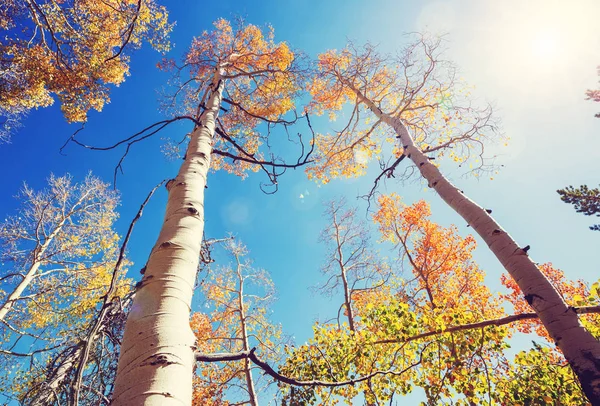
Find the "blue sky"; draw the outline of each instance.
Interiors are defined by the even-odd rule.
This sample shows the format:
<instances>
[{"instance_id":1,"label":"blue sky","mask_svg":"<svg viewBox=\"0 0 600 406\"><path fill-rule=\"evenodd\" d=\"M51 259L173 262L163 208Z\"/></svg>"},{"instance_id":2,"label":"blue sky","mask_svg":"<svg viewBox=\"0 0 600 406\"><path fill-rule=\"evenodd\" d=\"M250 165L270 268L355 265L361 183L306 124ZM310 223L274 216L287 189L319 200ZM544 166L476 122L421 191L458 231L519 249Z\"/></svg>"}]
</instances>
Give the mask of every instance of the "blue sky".
<instances>
[{"instance_id":1,"label":"blue sky","mask_svg":"<svg viewBox=\"0 0 600 406\"><path fill-rule=\"evenodd\" d=\"M474 85L476 97L494 103L505 134L510 138L509 147L492 147L505 167L492 179L463 178L457 169L447 166L442 169L475 201L494 210L494 216L521 245L531 244L530 255L538 262L551 261L572 279L581 278L591 282L600 276L597 258L600 235L586 229L594 220L578 214L559 200L556 190L569 184L597 186L600 157L600 119L593 117L600 105L584 101L584 91L598 85L596 67L600 62L600 33L595 20L600 13L598 1L545 2L409 1L376 0L368 1L234 1L206 2L183 0L168 4L172 20L177 22L172 35L174 46L169 56L179 58L192 37L209 28L216 18L242 16L255 25L272 24L277 40L283 40L312 56L331 48L342 48L348 38L358 43L370 42L389 52L402 48L403 33L424 30L448 32L448 57L457 63L465 80ZM321 188L307 179L301 170L288 172L280 181L279 193L271 196L260 192L261 173L242 181L230 174L211 173L206 198L206 236L221 237L232 231L246 244L256 265L270 271L281 298L274 306L274 319L283 323L284 331L302 342L311 335L311 325L316 318L329 318L337 306L326 298L314 296L307 288L317 283L324 253L317 236L324 225L322 202L344 194L349 202L369 190L377 168L361 179L335 181ZM13 199L23 181L40 188L49 174L70 172L79 180L90 170L109 182L121 152L95 152L68 145L63 156L57 151L77 126L66 124L57 106L32 112L10 145L0 145L1 191L0 214L12 213L17 202ZM111 102L102 113L91 113L86 129L78 138L94 145L109 145L164 117L158 110L157 91L169 77L154 67L161 56L146 47L132 56L131 75L121 87L113 89ZM124 176L119 176L118 185L122 198L120 229L122 234L150 188L163 179L175 177L179 161L168 162L159 151L165 136L178 140L189 130L189 126L176 124L133 150L124 164ZM135 231L129 254L135 263L131 275L136 278L157 237L167 196L164 187L151 203ZM403 185L390 183L381 191L398 192L408 204L422 197L432 204L433 219L444 225L456 224L467 234L463 221L418 181ZM501 267L482 242L474 258L487 273L489 286L498 290ZM331 125L323 120L317 122L321 131L331 130Z\"/></svg>"}]
</instances>

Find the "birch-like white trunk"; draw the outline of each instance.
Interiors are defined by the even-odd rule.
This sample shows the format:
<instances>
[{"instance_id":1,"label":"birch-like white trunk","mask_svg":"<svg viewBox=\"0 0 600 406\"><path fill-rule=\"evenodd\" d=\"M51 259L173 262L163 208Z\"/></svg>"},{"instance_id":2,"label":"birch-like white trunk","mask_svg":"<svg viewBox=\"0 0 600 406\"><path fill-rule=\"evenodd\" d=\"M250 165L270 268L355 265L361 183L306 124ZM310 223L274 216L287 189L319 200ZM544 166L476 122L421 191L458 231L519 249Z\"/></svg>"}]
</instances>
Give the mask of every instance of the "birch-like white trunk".
<instances>
[{"instance_id":1,"label":"birch-like white trunk","mask_svg":"<svg viewBox=\"0 0 600 406\"><path fill-rule=\"evenodd\" d=\"M337 259L340 271L340 275L342 279L344 294L344 304L346 308L349 327L351 331L355 331L354 319L354 315L352 305L352 299L348 281L347 276L346 269L344 263L344 257L342 249L342 244L340 240L340 231L335 212L334 212L333 216L333 220L335 231L336 243L337 247L336 250L338 258Z\"/></svg>"},{"instance_id":2,"label":"birch-like white trunk","mask_svg":"<svg viewBox=\"0 0 600 406\"><path fill-rule=\"evenodd\" d=\"M167 183L169 193L165 217L157 242L150 255L142 281L138 285L135 298L126 324L116 378L112 404L116 406L157 405L191 405L195 339L189 323L192 295L198 265L204 226L204 193L209 168L216 122L221 102L224 83L219 70L214 76L210 95L205 104L206 108L199 119L200 123L192 133L184 161L176 178Z\"/></svg>"},{"instance_id":3,"label":"birch-like white trunk","mask_svg":"<svg viewBox=\"0 0 600 406\"><path fill-rule=\"evenodd\" d=\"M5 317L12 308L16 301L20 299L22 294L35 278L41 264L41 261L34 260L33 264L32 264L27 272L21 281L9 295L5 301L0 308L0 321L4 321ZM40 256L44 252L40 250ZM39 254L35 254L36 258Z\"/></svg>"},{"instance_id":4,"label":"birch-like white trunk","mask_svg":"<svg viewBox=\"0 0 600 406\"><path fill-rule=\"evenodd\" d=\"M239 283L238 290L238 304L242 337L243 351L248 351L250 350L246 319L245 309L243 297L244 293L243 288L244 279L241 270L242 265L241 264L238 257L236 257L238 262L237 267L237 271ZM244 360L244 371L249 399L250 406L258 406L258 403L251 370L251 365L250 360L246 357Z\"/></svg>"},{"instance_id":5,"label":"birch-like white trunk","mask_svg":"<svg viewBox=\"0 0 600 406\"><path fill-rule=\"evenodd\" d=\"M70 373L77 364L78 363L82 353L82 349L79 345L75 351L64 359L56 370L52 374L47 381L42 383L43 386L39 389L39 393L31 400L29 400L27 404L31 406L43 406L55 404L60 404L60 399L58 398L60 390L67 382Z\"/></svg>"},{"instance_id":6,"label":"birch-like white trunk","mask_svg":"<svg viewBox=\"0 0 600 406\"><path fill-rule=\"evenodd\" d=\"M62 220L48 236L45 241L34 250L32 263L21 281L8 296L4 303L0 306L0 321L4 321L8 313L19 299L27 288L36 277L38 271L41 265L43 256L52 242L61 231L68 217L62 218Z\"/></svg>"},{"instance_id":7,"label":"birch-like white trunk","mask_svg":"<svg viewBox=\"0 0 600 406\"><path fill-rule=\"evenodd\" d=\"M373 102L369 100L357 89L353 88L357 95L377 117L394 129L404 150L404 154L414 163L422 175L443 200L467 222L487 244L494 254L521 289L525 298L539 317L545 328L562 352L577 375L585 393L594 406L600 405L600 343L582 326L575 311L566 304L561 296L528 255L516 242L493 218L487 211L465 196L463 192L451 183L415 144L407 128L401 120L383 113Z\"/></svg>"}]
</instances>

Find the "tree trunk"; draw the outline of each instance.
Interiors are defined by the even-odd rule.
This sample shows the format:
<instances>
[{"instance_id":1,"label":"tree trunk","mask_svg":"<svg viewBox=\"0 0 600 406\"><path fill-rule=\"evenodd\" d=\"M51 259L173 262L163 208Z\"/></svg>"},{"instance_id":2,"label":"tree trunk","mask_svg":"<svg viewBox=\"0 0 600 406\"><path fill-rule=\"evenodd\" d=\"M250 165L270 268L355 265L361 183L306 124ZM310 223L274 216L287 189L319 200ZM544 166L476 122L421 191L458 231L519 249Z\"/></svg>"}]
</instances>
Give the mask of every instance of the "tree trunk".
<instances>
[{"instance_id":1,"label":"tree trunk","mask_svg":"<svg viewBox=\"0 0 600 406\"><path fill-rule=\"evenodd\" d=\"M20 298L23 293L35 278L40 266L41 266L42 258L48 248L54 239L61 231L68 217L65 217L48 236L45 241L34 250L32 264L20 283L15 288L7 298L0 308L0 321L4 321L5 317L12 308L15 302Z\"/></svg>"},{"instance_id":2,"label":"tree trunk","mask_svg":"<svg viewBox=\"0 0 600 406\"><path fill-rule=\"evenodd\" d=\"M198 264L204 227L204 191L209 168L216 122L221 102L224 83L221 77L222 71L216 71L204 112L199 116L199 123L192 133L184 161L176 178L166 183L169 193L165 217L157 242L150 255L142 281L138 284L135 298L126 324L113 395L113 405L190 405L192 400L192 381L194 366L195 337L189 323L191 302Z\"/></svg>"},{"instance_id":3,"label":"tree trunk","mask_svg":"<svg viewBox=\"0 0 600 406\"><path fill-rule=\"evenodd\" d=\"M351 331L355 331L354 317L351 300L352 301L351 294L347 278L346 269L345 269L343 252L341 246L339 225L337 222L336 214L333 212L333 220L334 224L337 248L336 252L338 256L337 261L340 269L340 273L342 280L344 292L344 304L346 308L347 316L349 327Z\"/></svg>"},{"instance_id":4,"label":"tree trunk","mask_svg":"<svg viewBox=\"0 0 600 406\"><path fill-rule=\"evenodd\" d=\"M39 268L42 263L34 258L34 261L22 280L15 288L10 294L0 308L0 321L4 321L7 314L10 311L14 304L21 296L25 290L34 279ZM40 255L44 253L40 250ZM36 253L35 257L39 256Z\"/></svg>"},{"instance_id":5,"label":"tree trunk","mask_svg":"<svg viewBox=\"0 0 600 406\"><path fill-rule=\"evenodd\" d=\"M404 154L411 159L427 182L449 206L454 210L477 232L521 289L527 301L538 315L545 328L562 352L577 375L585 393L594 406L600 405L600 343L580 323L576 312L567 305L561 296L528 255L514 240L492 217L488 212L464 195L462 191L449 182L439 170L415 144L407 128L401 120L385 114L372 102L362 95L358 89L353 88L357 95L375 115L394 129L404 150Z\"/></svg>"},{"instance_id":6,"label":"tree trunk","mask_svg":"<svg viewBox=\"0 0 600 406\"><path fill-rule=\"evenodd\" d=\"M44 406L54 404L60 404L58 397L60 392L68 392L69 404L79 405L78 394L74 392L79 390L73 386L70 374L74 370L85 367L85 365L80 365L84 352L85 344L89 345L97 340L101 336L97 332L93 336L79 342L73 350L61 359L50 363L49 366L55 366L49 373L48 377L39 386L40 388L35 390L33 396L26 398L25 403L31 406ZM113 301L101 325L105 327L114 321L114 317L120 313L120 309L127 307L130 299L117 306Z\"/></svg>"},{"instance_id":7,"label":"tree trunk","mask_svg":"<svg viewBox=\"0 0 600 406\"><path fill-rule=\"evenodd\" d=\"M33 399L27 401L27 404L33 406L43 406L55 404L60 404L60 398L58 398L61 386L64 389L65 384L69 378L69 374L78 363L82 353L81 343L76 348L73 353L64 358L57 369L50 375L46 381L41 383L41 387L37 392Z\"/></svg>"},{"instance_id":8,"label":"tree trunk","mask_svg":"<svg viewBox=\"0 0 600 406\"><path fill-rule=\"evenodd\" d=\"M243 346L242 351L249 351L250 349L247 330L246 319L243 297L243 287L244 279L241 272L241 265L237 256L235 257L238 262L237 267L237 272L239 281L238 292L238 302L239 312ZM249 402L251 406L258 406L258 403L251 370L251 365L250 360L246 357L244 360L244 371L249 397Z\"/></svg>"}]
</instances>

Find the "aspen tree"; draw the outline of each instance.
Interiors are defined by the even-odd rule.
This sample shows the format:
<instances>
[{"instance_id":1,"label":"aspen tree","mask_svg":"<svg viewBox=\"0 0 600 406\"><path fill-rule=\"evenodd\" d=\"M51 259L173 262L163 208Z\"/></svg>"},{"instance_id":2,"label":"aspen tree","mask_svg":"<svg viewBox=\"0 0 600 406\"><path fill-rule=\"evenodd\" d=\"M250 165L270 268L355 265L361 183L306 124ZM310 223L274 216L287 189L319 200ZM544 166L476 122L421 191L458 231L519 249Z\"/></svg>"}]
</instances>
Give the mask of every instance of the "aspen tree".
<instances>
[{"instance_id":1,"label":"aspen tree","mask_svg":"<svg viewBox=\"0 0 600 406\"><path fill-rule=\"evenodd\" d=\"M215 30L194 39L181 68L166 60L162 67L178 69L179 75L188 74L189 80L184 79L176 94L183 98L182 109L195 123L179 174L166 184L169 194L164 222L157 241L144 268L144 276L137 287L134 302L126 324L113 397L114 405L191 404L195 337L190 327L190 308L204 228L204 196L209 169L223 169L241 175L248 170L257 170L268 165L275 167L284 165L265 160L259 150L265 139L254 128L262 123L278 123L294 106L293 99L300 88L296 56L285 43L274 43L272 30L265 36L257 26L240 23L236 29L224 19L215 22ZM228 103L228 109L224 109L223 102ZM220 110L228 110L220 116Z\"/></svg>"},{"instance_id":2,"label":"aspen tree","mask_svg":"<svg viewBox=\"0 0 600 406\"><path fill-rule=\"evenodd\" d=\"M340 51L329 51L319 56L319 71L312 84L313 104L316 111L334 113L350 104L350 117L348 123L337 133L317 136L319 151L317 166L309 169L309 176L327 182L330 178L356 176L363 173L369 161L388 149L392 150L393 158L375 182L394 176L399 165L406 157L414 165L406 170L421 176L434 191L476 231L520 287L525 299L534 310L576 373L587 396L593 404L600 404L600 342L582 326L576 313L571 310L528 253L530 246L526 244L519 245L498 223L491 215L491 210L481 207L467 197L463 191L450 182L441 169L446 163L442 158L449 158L462 165L475 164L481 173L485 173L484 158L484 143L494 137L495 129L491 108L477 110L469 99L469 93L461 87L452 66L440 58L441 41L422 38L408 46L395 58L388 58L379 54L373 46L358 48L351 45Z\"/></svg>"}]
</instances>

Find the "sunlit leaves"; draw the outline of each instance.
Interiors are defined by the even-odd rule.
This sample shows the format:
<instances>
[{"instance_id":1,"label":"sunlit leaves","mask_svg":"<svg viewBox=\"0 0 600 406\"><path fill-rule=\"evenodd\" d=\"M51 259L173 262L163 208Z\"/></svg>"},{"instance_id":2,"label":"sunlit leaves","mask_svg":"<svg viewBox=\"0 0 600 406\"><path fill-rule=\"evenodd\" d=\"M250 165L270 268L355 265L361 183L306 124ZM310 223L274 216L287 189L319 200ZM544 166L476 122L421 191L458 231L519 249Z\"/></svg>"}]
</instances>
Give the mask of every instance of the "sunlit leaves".
<instances>
[{"instance_id":1,"label":"sunlit leaves","mask_svg":"<svg viewBox=\"0 0 600 406\"><path fill-rule=\"evenodd\" d=\"M117 217L118 196L109 186L92 175L88 175L82 183L74 183L70 176L50 176L47 189L36 191L25 184L18 196L21 204L16 215L8 217L0 224L0 256L2 263L0 302L4 320L0 332L0 348L8 350L28 336L37 338L23 349L30 351L42 351L31 359L11 357L9 353L3 354L0 362L15 366L15 373L5 375L1 384L4 392L20 398L32 395L49 375L47 370L38 366L60 361L53 358L61 350L67 355L72 353L106 293L111 281L119 247L119 236L112 230ZM125 267L117 276L115 289L108 302L122 298L130 289L130 281L124 278ZM113 328L118 331L119 320L114 320L105 333L113 334ZM105 344L103 349L93 347L92 352L104 351L106 360L110 359ZM72 364L64 373L72 373ZM114 342L107 347L114 348ZM67 344L73 345L69 351Z\"/></svg>"},{"instance_id":2,"label":"sunlit leaves","mask_svg":"<svg viewBox=\"0 0 600 406\"><path fill-rule=\"evenodd\" d=\"M469 159L481 159L484 141L491 139L495 135L490 108L479 109L470 100L469 88L456 75L455 68L441 57L443 44L440 39L420 37L409 45L396 57L381 55L374 46L357 47L351 44L341 51L331 50L319 56L318 71L310 86L312 111L318 114L329 113L331 119L336 119L337 132L320 135L317 145L317 165L307 170L309 176L325 183L335 177L353 177L362 175L368 163L373 159L389 153L398 158L403 151L394 128L387 124L381 125L382 118L400 119L410 131L417 147L437 158L446 156L461 165Z\"/></svg>"},{"instance_id":3,"label":"sunlit leaves","mask_svg":"<svg viewBox=\"0 0 600 406\"><path fill-rule=\"evenodd\" d=\"M504 365L503 352L509 332L505 326L445 333L448 328L499 317L504 314L500 298L483 285L484 274L471 259L476 244L472 236L460 237L455 227L443 227L431 221L429 204L421 201L406 207L396 195L383 195L379 200L379 207L373 218L380 231L382 240L391 242L398 250L398 262L392 266L397 272L382 284L369 289L357 290L352 296L355 330L351 331L347 322L314 326L314 336L305 344L289 352L289 357L282 370L289 375L306 379L316 378L341 381L366 376L376 371L388 371L348 388L298 390L286 392L286 399L292 401L299 396L311 403L334 404L331 394L342 397L346 404L352 404L360 392L372 404L389 402L393 396L407 393L417 386L425 391L429 404L440 404L451 398L459 404L477 403L489 397L493 371ZM351 235L353 228L339 227L342 236ZM334 241L335 233L328 238Z\"/></svg>"},{"instance_id":4,"label":"sunlit leaves","mask_svg":"<svg viewBox=\"0 0 600 406\"><path fill-rule=\"evenodd\" d=\"M270 26L263 30L256 26L238 20L233 24L222 18L215 22L213 31L206 31L194 39L186 55L182 66L178 67L173 61L165 60L159 65L163 69L176 71L174 95L168 97L165 108L179 114L197 117L204 107L202 104L216 74L225 81L223 102L225 106L220 113L219 124L222 133L214 138L214 148L229 155L214 154L210 166L215 170L222 169L243 177L249 171L256 171L261 168L252 161L265 159L261 150L269 136L270 126L277 123L285 123L284 116L294 110L296 97L299 93L306 74L300 67L298 55L284 42L275 43L273 30Z\"/></svg>"},{"instance_id":5,"label":"sunlit leaves","mask_svg":"<svg viewBox=\"0 0 600 406\"><path fill-rule=\"evenodd\" d=\"M519 352L504 375L500 376L495 385L495 389L492 394L495 401L502 405L542 405L553 404L576 405L590 405L585 397L571 368L557 350L534 343L534 348L530 350Z\"/></svg>"},{"instance_id":6,"label":"sunlit leaves","mask_svg":"<svg viewBox=\"0 0 600 406\"><path fill-rule=\"evenodd\" d=\"M18 198L23 202L18 215L7 217L0 226L1 253L5 274L15 273L24 275L34 268L40 269L33 275L31 283L23 294L27 299L18 302L18 306L14 309L19 315L9 319L19 327L41 329L50 326L82 322L82 317L92 310L111 279L113 262L116 258L119 236L111 229L117 218L116 207L118 203L117 195L108 186L90 174L82 184L75 184L69 176L60 177L50 176L48 190L36 191L25 185ZM7 278L2 282L5 292L11 292L9 286L15 286L23 279L16 275Z\"/></svg>"},{"instance_id":7,"label":"sunlit leaves","mask_svg":"<svg viewBox=\"0 0 600 406\"><path fill-rule=\"evenodd\" d=\"M130 51L148 40L159 51L169 50L168 35L172 27L167 23L167 10L151 0L100 1L96 0L66 1L27 0L22 2L9 1L0 12L0 28L9 29L0 40L0 47L2 54L0 85L0 114L8 115L18 111L47 106L53 103L55 97L59 99L64 114L68 121L85 121L89 109L101 110L109 100L109 85L120 85L128 74Z\"/></svg>"}]
</instances>

